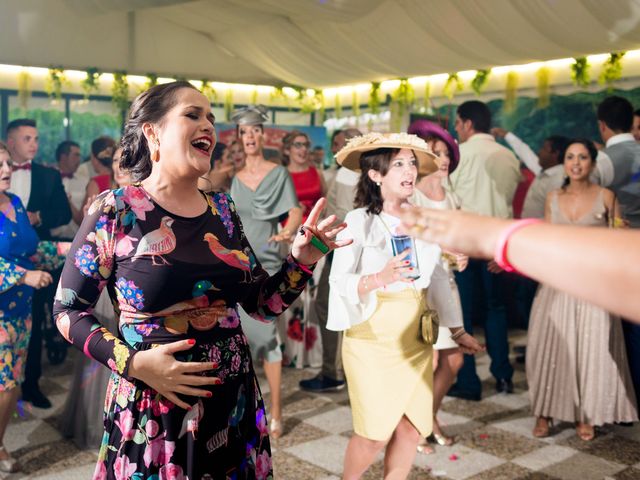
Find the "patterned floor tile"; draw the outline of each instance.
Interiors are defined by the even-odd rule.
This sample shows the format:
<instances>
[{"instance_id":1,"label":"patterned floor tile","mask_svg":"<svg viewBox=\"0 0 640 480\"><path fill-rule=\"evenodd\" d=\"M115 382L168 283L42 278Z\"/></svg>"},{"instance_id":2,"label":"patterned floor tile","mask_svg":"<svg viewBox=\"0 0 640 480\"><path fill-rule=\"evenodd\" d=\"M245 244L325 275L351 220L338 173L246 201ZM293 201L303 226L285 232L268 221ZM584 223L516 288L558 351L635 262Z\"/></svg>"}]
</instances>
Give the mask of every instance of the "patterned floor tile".
<instances>
[{"instance_id":1,"label":"patterned floor tile","mask_svg":"<svg viewBox=\"0 0 640 480\"><path fill-rule=\"evenodd\" d=\"M580 441L582 444L579 450L585 453L599 456L610 461L626 465L632 465L640 461L640 442L628 439L622 442L612 434L601 437L596 437L592 442L586 442Z\"/></svg>"},{"instance_id":2,"label":"patterned floor tile","mask_svg":"<svg viewBox=\"0 0 640 480\"><path fill-rule=\"evenodd\" d=\"M529 395L527 391L523 391L525 392L510 394L495 394L487 397L484 399L496 404L497 404L511 410L517 410L531 407L530 406Z\"/></svg>"},{"instance_id":3,"label":"patterned floor tile","mask_svg":"<svg viewBox=\"0 0 640 480\"><path fill-rule=\"evenodd\" d=\"M325 469L304 461L286 452L283 452L278 455L275 455L273 460L274 478L281 480L316 480L320 478L332 478L332 474Z\"/></svg>"},{"instance_id":4,"label":"patterned floor tile","mask_svg":"<svg viewBox=\"0 0 640 480\"><path fill-rule=\"evenodd\" d=\"M608 461L598 457L579 452L567 459L543 469L541 471L549 475L558 477L564 480L600 480L608 476L612 476L625 469L624 465Z\"/></svg>"},{"instance_id":5,"label":"patterned floor tile","mask_svg":"<svg viewBox=\"0 0 640 480\"><path fill-rule=\"evenodd\" d=\"M428 455L421 454L416 456L414 463L415 466L430 470L432 476L440 478L444 477L459 480L466 479L483 471L499 465L506 461L492 455L468 448L460 444L456 444L450 447L435 446L435 453Z\"/></svg>"},{"instance_id":6,"label":"patterned floor tile","mask_svg":"<svg viewBox=\"0 0 640 480\"><path fill-rule=\"evenodd\" d=\"M325 431L294 417L285 418L284 427L284 433L282 437L276 440L272 440L274 447L278 449L284 449L297 444L304 443L322 438L327 436L330 434Z\"/></svg>"},{"instance_id":7,"label":"patterned floor tile","mask_svg":"<svg viewBox=\"0 0 640 480\"><path fill-rule=\"evenodd\" d=\"M616 480L635 480L640 479L640 469L629 467L615 474L612 478Z\"/></svg>"},{"instance_id":8,"label":"patterned floor tile","mask_svg":"<svg viewBox=\"0 0 640 480\"><path fill-rule=\"evenodd\" d=\"M511 462L534 471L541 470L554 464L564 461L577 453L577 451L568 447L556 445L552 446L548 445L521 456L512 459Z\"/></svg>"},{"instance_id":9,"label":"patterned floor tile","mask_svg":"<svg viewBox=\"0 0 640 480\"><path fill-rule=\"evenodd\" d=\"M505 459L510 460L516 457L521 456L539 449L545 444L536 440L529 439L513 433L490 427L483 427L467 433L460 437L460 442L470 448Z\"/></svg>"},{"instance_id":10,"label":"patterned floor tile","mask_svg":"<svg viewBox=\"0 0 640 480\"><path fill-rule=\"evenodd\" d=\"M318 428L334 434L350 431L352 428L352 421L351 410L350 408L342 406L320 414L305 419L305 423L312 425Z\"/></svg>"},{"instance_id":11,"label":"patterned floor tile","mask_svg":"<svg viewBox=\"0 0 640 480\"><path fill-rule=\"evenodd\" d=\"M10 423L7 428L4 439L4 444L10 452L23 449L34 447L51 442L57 441L62 439L61 434L49 424L38 419L32 419L30 420L17 420Z\"/></svg>"},{"instance_id":12,"label":"patterned floor tile","mask_svg":"<svg viewBox=\"0 0 640 480\"><path fill-rule=\"evenodd\" d=\"M339 475L342 471L343 467L344 455L348 441L345 437L337 435L332 435L323 438L300 444L284 449L286 453L293 455L302 460L324 469L331 473Z\"/></svg>"},{"instance_id":13,"label":"patterned floor tile","mask_svg":"<svg viewBox=\"0 0 640 480\"><path fill-rule=\"evenodd\" d=\"M535 472L514 464L512 463L505 463L497 467L485 471L472 477L468 480L512 480L516 479L523 480L558 480L557 478L539 472Z\"/></svg>"},{"instance_id":14,"label":"patterned floor tile","mask_svg":"<svg viewBox=\"0 0 640 480\"><path fill-rule=\"evenodd\" d=\"M531 434L535 424L535 418L531 416L523 416L493 423L492 424L493 427L503 430L508 431L533 440L534 439L550 444L563 444L568 438L576 436L572 426L568 424L561 424L554 426L549 437L537 439Z\"/></svg>"}]
</instances>

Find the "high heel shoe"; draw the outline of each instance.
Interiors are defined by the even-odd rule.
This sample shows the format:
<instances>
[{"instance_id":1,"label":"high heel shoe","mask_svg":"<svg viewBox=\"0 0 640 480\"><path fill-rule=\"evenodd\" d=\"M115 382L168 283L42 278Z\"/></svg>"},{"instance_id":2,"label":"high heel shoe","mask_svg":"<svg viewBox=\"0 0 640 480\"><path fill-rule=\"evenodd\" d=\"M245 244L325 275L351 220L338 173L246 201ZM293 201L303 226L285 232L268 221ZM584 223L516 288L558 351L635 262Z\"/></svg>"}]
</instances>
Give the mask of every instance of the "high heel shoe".
<instances>
[{"instance_id":1,"label":"high heel shoe","mask_svg":"<svg viewBox=\"0 0 640 480\"><path fill-rule=\"evenodd\" d=\"M446 435L433 432L427 439L429 441L433 443L436 443L441 446L451 446L455 443L455 439L452 437L447 437Z\"/></svg>"},{"instance_id":2,"label":"high heel shoe","mask_svg":"<svg viewBox=\"0 0 640 480\"><path fill-rule=\"evenodd\" d=\"M9 455L4 446L0 446L0 452L5 452L9 457L3 460L0 460L0 472L11 473L15 473L20 471L21 467L18 461L14 458Z\"/></svg>"},{"instance_id":3,"label":"high heel shoe","mask_svg":"<svg viewBox=\"0 0 640 480\"><path fill-rule=\"evenodd\" d=\"M595 430L594 426L587 424L581 423L576 424L576 431L577 435L581 440L586 441L592 441L595 437Z\"/></svg>"},{"instance_id":4,"label":"high heel shoe","mask_svg":"<svg viewBox=\"0 0 640 480\"><path fill-rule=\"evenodd\" d=\"M418 444L416 448L418 453L429 455L435 453L434 449L424 440L422 441L425 443Z\"/></svg>"},{"instance_id":5,"label":"high heel shoe","mask_svg":"<svg viewBox=\"0 0 640 480\"><path fill-rule=\"evenodd\" d=\"M550 436L550 429L553 425L553 419L545 417L537 417L536 424L532 432L532 435L537 438L544 438Z\"/></svg>"},{"instance_id":6,"label":"high heel shoe","mask_svg":"<svg viewBox=\"0 0 640 480\"><path fill-rule=\"evenodd\" d=\"M283 430L282 420L273 418L270 421L269 425L269 429L270 437L275 440L279 439L282 436Z\"/></svg>"}]
</instances>

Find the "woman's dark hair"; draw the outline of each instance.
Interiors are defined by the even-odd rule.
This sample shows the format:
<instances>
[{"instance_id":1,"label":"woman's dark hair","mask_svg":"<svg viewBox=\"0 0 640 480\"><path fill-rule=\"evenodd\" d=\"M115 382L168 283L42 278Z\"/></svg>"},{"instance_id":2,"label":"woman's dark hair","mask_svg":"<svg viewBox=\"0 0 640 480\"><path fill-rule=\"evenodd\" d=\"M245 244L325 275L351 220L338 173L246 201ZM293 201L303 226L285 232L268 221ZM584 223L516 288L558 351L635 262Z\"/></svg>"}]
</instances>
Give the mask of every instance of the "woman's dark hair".
<instances>
[{"instance_id":1,"label":"woman's dark hair","mask_svg":"<svg viewBox=\"0 0 640 480\"><path fill-rule=\"evenodd\" d=\"M297 137L302 136L306 138L307 142L311 143L310 142L309 136L305 133L299 130L292 130L285 135L282 140L281 156L282 165L287 166L289 165L290 161L289 155L285 152L290 150L294 142Z\"/></svg>"},{"instance_id":2,"label":"woman's dark hair","mask_svg":"<svg viewBox=\"0 0 640 480\"><path fill-rule=\"evenodd\" d=\"M595 164L598 152L594 144L591 140L582 138L578 138L576 139L572 139L568 141L562 153L561 158L563 164L564 164L566 153L570 146L576 144L580 144L584 146L587 150L589 154L592 164ZM564 189L569 185L570 181L569 177L567 175L564 180L563 184L561 188Z\"/></svg>"},{"instance_id":3,"label":"woman's dark hair","mask_svg":"<svg viewBox=\"0 0 640 480\"><path fill-rule=\"evenodd\" d=\"M210 161L210 166L211 170L213 168L215 163L221 160L226 149L227 149L227 145L221 142L217 142L214 147Z\"/></svg>"},{"instance_id":4,"label":"woman's dark hair","mask_svg":"<svg viewBox=\"0 0 640 480\"><path fill-rule=\"evenodd\" d=\"M197 90L192 84L186 81L178 81L154 86L137 96L132 103L121 140L122 152L120 163L120 168L129 170L133 182L142 181L150 175L152 167L149 147L142 130L143 123L160 123L164 116L177 104L177 93L184 88L189 88Z\"/></svg>"},{"instance_id":5,"label":"woman's dark hair","mask_svg":"<svg viewBox=\"0 0 640 480\"><path fill-rule=\"evenodd\" d=\"M361 154L360 163L361 174L356 189L356 194L354 203L356 208L366 207L367 213L374 214L379 214L382 210L383 204L383 200L380 189L369 177L368 172L371 170L377 171L383 176L387 175L392 157L396 155L400 150L396 148L381 148Z\"/></svg>"}]
</instances>

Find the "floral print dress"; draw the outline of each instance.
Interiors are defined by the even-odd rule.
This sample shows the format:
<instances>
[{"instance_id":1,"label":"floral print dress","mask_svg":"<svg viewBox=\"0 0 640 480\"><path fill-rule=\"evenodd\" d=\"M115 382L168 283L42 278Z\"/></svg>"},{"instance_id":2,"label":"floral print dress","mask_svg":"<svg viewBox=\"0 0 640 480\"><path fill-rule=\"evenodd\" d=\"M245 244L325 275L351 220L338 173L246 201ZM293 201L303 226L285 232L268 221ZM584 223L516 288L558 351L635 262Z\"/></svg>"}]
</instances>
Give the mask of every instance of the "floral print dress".
<instances>
[{"instance_id":1,"label":"floral print dress","mask_svg":"<svg viewBox=\"0 0 640 480\"><path fill-rule=\"evenodd\" d=\"M239 320L238 305L257 319L269 323L298 297L312 272L289 256L283 261L281 269L271 277L262 269L245 237L231 198L225 194L207 194L208 210L198 217L186 218L170 213L154 202L141 186L130 186L101 194L92 205L72 245L58 288L54 309L58 327L67 340L113 370L105 401L105 430L94 478L149 480L174 479L267 479L272 477L270 445L263 401L253 369L248 344ZM136 352L164 344L190 338L197 340L193 348L175 355L181 361L214 362L216 367L206 374L217 378L217 384L211 387L212 398L181 397L193 407L187 412L128 374L129 365ZM119 312L119 330L116 336L102 327L92 314L92 308L104 286L117 301Z\"/></svg>"},{"instance_id":2,"label":"floral print dress","mask_svg":"<svg viewBox=\"0 0 640 480\"><path fill-rule=\"evenodd\" d=\"M0 211L0 392L11 390L23 382L32 321L31 306L34 289L21 281L27 272L36 268L43 270L53 270L60 267L65 258L58 253L58 244L50 241L39 242L37 234L31 225L19 197L8 193L11 203L11 208L15 214L15 219Z\"/></svg>"}]
</instances>

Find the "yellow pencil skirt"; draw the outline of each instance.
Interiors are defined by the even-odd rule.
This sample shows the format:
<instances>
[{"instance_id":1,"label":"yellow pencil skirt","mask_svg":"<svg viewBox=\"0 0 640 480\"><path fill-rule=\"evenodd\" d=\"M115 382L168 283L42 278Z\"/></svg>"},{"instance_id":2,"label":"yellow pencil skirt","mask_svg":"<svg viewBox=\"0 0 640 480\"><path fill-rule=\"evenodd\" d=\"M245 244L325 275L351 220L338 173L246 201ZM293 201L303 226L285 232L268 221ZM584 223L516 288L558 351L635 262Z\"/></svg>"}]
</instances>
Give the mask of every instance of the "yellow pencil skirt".
<instances>
[{"instance_id":1,"label":"yellow pencil skirt","mask_svg":"<svg viewBox=\"0 0 640 480\"><path fill-rule=\"evenodd\" d=\"M353 327L345 332L342 349L344 368L352 411L354 432L369 440L388 441L404 414L424 438L432 432L433 406L433 379L432 346L426 344L419 338L419 326L420 308L414 289L407 289L400 292L377 292L377 309L369 320Z\"/></svg>"}]
</instances>

